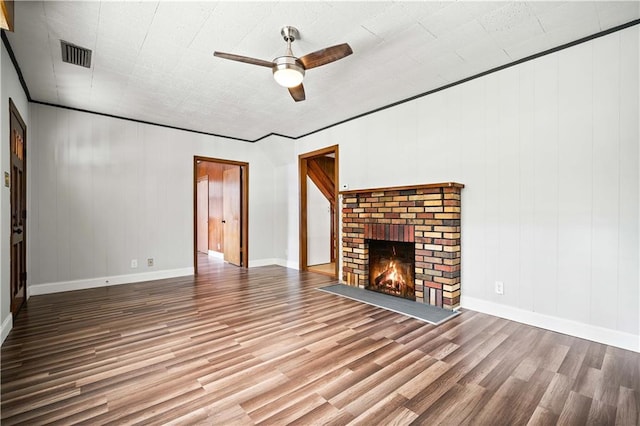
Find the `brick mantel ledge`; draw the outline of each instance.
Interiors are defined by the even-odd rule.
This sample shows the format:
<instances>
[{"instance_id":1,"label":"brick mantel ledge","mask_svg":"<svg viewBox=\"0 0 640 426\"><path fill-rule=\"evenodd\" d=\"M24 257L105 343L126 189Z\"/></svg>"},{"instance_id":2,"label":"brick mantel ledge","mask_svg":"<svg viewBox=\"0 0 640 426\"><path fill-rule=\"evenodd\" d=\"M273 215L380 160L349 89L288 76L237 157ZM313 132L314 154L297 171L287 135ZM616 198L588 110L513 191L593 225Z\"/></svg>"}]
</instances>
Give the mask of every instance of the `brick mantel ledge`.
<instances>
[{"instance_id":1,"label":"brick mantel ledge","mask_svg":"<svg viewBox=\"0 0 640 426\"><path fill-rule=\"evenodd\" d=\"M403 190L418 189L441 188L450 187L461 188L465 188L464 184L453 182L446 182L442 183L437 183L416 185L412 185L389 187L385 187L364 189L360 189L340 191L339 194L344 195L352 195L362 193L378 192Z\"/></svg>"}]
</instances>

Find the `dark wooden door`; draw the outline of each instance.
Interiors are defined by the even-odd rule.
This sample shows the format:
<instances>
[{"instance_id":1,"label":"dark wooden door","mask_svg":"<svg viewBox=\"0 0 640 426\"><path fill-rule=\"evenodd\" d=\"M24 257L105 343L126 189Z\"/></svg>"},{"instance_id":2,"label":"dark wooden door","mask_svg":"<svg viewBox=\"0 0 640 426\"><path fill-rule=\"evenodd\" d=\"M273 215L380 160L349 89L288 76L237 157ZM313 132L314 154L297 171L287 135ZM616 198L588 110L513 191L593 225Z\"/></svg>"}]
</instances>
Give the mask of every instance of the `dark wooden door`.
<instances>
[{"instance_id":1,"label":"dark wooden door","mask_svg":"<svg viewBox=\"0 0 640 426\"><path fill-rule=\"evenodd\" d=\"M13 102L10 99L10 140L11 162L10 200L11 222L11 311L15 318L26 299L26 170L26 126Z\"/></svg>"}]
</instances>

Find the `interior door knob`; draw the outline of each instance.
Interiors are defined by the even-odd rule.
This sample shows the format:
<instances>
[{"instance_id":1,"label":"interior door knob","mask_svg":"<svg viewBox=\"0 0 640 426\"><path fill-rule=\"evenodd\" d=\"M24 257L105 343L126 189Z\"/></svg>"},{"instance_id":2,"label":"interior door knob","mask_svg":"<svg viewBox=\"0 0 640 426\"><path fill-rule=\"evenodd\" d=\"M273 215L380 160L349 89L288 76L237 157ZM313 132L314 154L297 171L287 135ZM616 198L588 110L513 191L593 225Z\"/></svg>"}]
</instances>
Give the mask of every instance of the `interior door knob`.
<instances>
[{"instance_id":1,"label":"interior door knob","mask_svg":"<svg viewBox=\"0 0 640 426\"><path fill-rule=\"evenodd\" d=\"M13 228L13 232L17 234L21 234L22 233L22 229L18 227L14 227L16 228Z\"/></svg>"}]
</instances>

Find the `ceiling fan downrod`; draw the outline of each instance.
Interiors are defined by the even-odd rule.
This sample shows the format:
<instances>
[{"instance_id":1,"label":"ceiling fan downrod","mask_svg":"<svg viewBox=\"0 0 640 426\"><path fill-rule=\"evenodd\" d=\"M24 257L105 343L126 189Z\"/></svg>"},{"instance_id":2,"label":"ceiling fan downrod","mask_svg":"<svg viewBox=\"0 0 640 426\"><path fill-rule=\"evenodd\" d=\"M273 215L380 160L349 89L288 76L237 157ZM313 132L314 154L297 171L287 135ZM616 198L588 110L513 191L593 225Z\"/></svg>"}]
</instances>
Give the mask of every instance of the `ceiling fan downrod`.
<instances>
[{"instance_id":1,"label":"ceiling fan downrod","mask_svg":"<svg viewBox=\"0 0 640 426\"><path fill-rule=\"evenodd\" d=\"M293 56L291 46L292 42L299 38L299 31L295 27L289 26L284 26L281 30L281 34L287 44L287 50L285 54L287 56Z\"/></svg>"}]
</instances>

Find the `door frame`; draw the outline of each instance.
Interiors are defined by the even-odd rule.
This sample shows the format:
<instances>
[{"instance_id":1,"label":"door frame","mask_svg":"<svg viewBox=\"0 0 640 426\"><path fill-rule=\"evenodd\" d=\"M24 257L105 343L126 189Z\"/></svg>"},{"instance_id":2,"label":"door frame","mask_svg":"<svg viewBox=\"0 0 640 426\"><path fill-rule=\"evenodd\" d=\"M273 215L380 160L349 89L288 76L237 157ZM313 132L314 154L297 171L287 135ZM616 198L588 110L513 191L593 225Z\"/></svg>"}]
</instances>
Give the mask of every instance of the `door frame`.
<instances>
[{"instance_id":1,"label":"door frame","mask_svg":"<svg viewBox=\"0 0 640 426\"><path fill-rule=\"evenodd\" d=\"M26 215L27 189L27 127L13 100L9 98L9 160L11 163L11 139L13 135L14 128L12 125L13 120L11 118L12 114L15 117L19 125L23 130L23 183L22 188L25 206L25 215L23 219L23 231L22 235L23 241L22 243L24 251L24 295L23 300L19 306L15 306L14 293L13 270L13 251L12 247L13 237L13 232L11 218L9 222L10 230L9 234L10 242L10 310L14 319L27 301L28 297L28 284L26 275L27 255L27 219ZM10 211L12 208L11 201L12 199L10 192ZM14 187L10 187L11 192Z\"/></svg>"},{"instance_id":2,"label":"door frame","mask_svg":"<svg viewBox=\"0 0 640 426\"><path fill-rule=\"evenodd\" d=\"M197 248L197 168L198 162L209 162L239 166L241 170L241 225L241 242L242 268L248 268L249 248L248 228L249 192L249 163L201 156L193 156L193 252L194 274L198 275Z\"/></svg>"},{"instance_id":3,"label":"door frame","mask_svg":"<svg viewBox=\"0 0 640 426\"><path fill-rule=\"evenodd\" d=\"M335 277L338 278L339 268L339 222L338 218L339 204L339 145L333 145L321 149L299 155L298 159L299 167L299 196L300 202L299 209L299 269L302 271L308 271L307 228L307 163L309 159L316 157L321 157L333 153L335 157L334 178L334 214L336 219L334 222L333 232L335 236L336 242L334 246L335 270Z\"/></svg>"}]
</instances>

